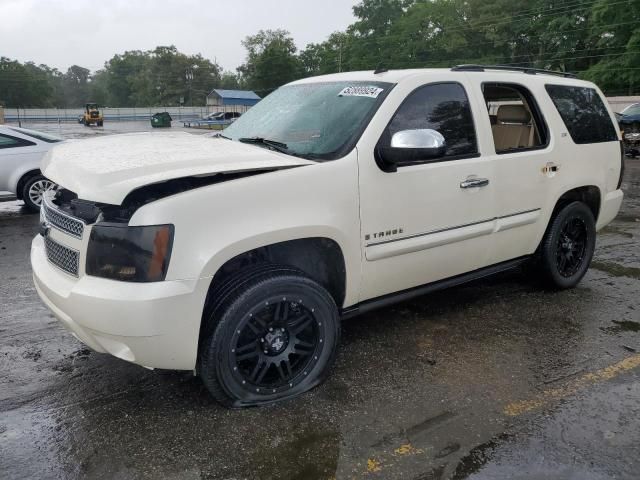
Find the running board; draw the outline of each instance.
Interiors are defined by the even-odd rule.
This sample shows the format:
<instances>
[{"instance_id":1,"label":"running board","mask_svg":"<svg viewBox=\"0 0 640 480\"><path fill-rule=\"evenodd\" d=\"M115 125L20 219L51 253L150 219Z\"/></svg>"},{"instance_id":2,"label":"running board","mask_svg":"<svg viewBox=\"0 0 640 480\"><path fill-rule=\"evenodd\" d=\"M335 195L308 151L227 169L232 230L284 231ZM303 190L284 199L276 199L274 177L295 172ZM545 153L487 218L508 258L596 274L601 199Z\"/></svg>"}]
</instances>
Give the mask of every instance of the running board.
<instances>
[{"instance_id":1,"label":"running board","mask_svg":"<svg viewBox=\"0 0 640 480\"><path fill-rule=\"evenodd\" d=\"M508 270L518 267L527 260L531 256L524 256L504 262L438 281L426 284L368 300L341 310L341 319L348 319L370 311L404 301L440 290L456 286L493 275Z\"/></svg>"}]
</instances>

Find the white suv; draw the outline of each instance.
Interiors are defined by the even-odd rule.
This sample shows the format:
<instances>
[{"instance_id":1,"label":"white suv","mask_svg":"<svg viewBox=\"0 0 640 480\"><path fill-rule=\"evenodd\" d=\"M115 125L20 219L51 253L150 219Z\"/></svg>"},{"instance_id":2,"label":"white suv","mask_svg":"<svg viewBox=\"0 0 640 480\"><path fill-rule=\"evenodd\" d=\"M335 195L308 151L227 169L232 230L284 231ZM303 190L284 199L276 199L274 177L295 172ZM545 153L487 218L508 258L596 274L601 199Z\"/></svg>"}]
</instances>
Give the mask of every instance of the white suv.
<instances>
[{"instance_id":1,"label":"white suv","mask_svg":"<svg viewBox=\"0 0 640 480\"><path fill-rule=\"evenodd\" d=\"M622 158L619 134L604 96L594 84L551 72L502 70L494 67L465 66L456 68L342 73L297 81L277 89L215 138L183 133L143 133L105 137L57 146L42 163L45 175L63 187L44 204L40 234L33 241L31 259L37 291L59 320L89 347L150 368L195 370L217 400L231 406L264 404L297 395L321 383L333 361L339 341L341 319L384 305L520 265L527 260L549 287L573 288L587 271L594 250L595 232L615 218L622 201Z\"/></svg>"}]
</instances>

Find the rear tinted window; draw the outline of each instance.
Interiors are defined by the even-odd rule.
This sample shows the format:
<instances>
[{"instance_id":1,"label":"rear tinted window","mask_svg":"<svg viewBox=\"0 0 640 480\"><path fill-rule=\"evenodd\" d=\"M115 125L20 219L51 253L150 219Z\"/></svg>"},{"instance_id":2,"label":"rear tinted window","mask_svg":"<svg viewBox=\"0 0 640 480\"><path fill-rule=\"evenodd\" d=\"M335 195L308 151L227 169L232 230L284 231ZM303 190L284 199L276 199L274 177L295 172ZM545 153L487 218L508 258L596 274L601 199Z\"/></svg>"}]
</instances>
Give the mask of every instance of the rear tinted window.
<instances>
[{"instance_id":1,"label":"rear tinted window","mask_svg":"<svg viewBox=\"0 0 640 480\"><path fill-rule=\"evenodd\" d=\"M546 85L546 89L562 118L575 144L584 144L617 141L617 133L607 109L595 89L583 87L552 85Z\"/></svg>"}]
</instances>

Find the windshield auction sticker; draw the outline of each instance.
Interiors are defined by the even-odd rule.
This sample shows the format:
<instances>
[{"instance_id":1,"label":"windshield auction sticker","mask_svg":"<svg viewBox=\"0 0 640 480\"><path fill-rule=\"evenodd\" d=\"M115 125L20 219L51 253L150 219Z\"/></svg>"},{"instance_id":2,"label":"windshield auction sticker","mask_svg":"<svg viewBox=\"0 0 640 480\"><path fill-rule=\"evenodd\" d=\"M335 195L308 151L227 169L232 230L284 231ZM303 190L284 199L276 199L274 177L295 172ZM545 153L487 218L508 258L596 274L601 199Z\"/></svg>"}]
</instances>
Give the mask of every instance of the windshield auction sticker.
<instances>
[{"instance_id":1,"label":"windshield auction sticker","mask_svg":"<svg viewBox=\"0 0 640 480\"><path fill-rule=\"evenodd\" d=\"M351 86L345 88L340 92L339 92L338 96L353 96L362 97L377 98L384 89L374 86Z\"/></svg>"}]
</instances>

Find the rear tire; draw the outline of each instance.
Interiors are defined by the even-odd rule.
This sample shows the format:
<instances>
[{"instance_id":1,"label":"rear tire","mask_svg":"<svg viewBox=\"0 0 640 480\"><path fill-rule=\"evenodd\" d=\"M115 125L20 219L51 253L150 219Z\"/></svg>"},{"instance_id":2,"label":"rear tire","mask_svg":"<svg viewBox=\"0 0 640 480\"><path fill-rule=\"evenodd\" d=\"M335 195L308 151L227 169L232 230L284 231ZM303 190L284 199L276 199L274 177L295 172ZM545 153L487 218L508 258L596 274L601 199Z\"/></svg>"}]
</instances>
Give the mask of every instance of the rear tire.
<instances>
[{"instance_id":1,"label":"rear tire","mask_svg":"<svg viewBox=\"0 0 640 480\"><path fill-rule=\"evenodd\" d=\"M536 269L544 286L556 289L566 289L575 287L587 272L595 249L596 233L594 217L589 207L583 203L575 201L565 206L555 215L548 227L539 249L537 256L534 260Z\"/></svg>"},{"instance_id":2,"label":"rear tire","mask_svg":"<svg viewBox=\"0 0 640 480\"><path fill-rule=\"evenodd\" d=\"M329 293L321 286L297 270L286 266L264 265L251 268L251 276L244 272L224 284L219 296L210 299L214 305L206 310L205 334L200 347L199 372L205 385L216 400L226 406L235 407L264 405L300 395L321 383L326 377L335 358L340 336L340 326L337 306Z\"/></svg>"}]
</instances>

